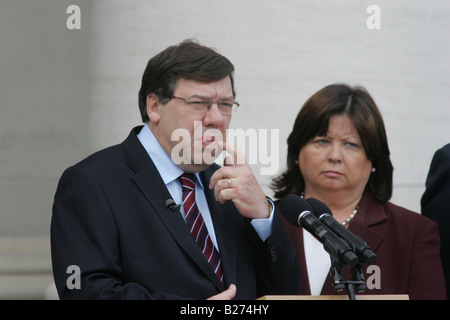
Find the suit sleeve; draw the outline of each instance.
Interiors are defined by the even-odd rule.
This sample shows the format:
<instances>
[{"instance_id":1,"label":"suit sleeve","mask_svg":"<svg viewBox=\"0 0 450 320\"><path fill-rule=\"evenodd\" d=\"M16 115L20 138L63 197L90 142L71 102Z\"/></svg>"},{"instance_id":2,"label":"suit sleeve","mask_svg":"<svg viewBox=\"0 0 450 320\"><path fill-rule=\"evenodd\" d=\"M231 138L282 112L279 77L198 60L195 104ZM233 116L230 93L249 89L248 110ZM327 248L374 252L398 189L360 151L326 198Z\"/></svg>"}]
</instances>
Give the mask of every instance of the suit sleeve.
<instances>
[{"instance_id":1,"label":"suit sleeve","mask_svg":"<svg viewBox=\"0 0 450 320\"><path fill-rule=\"evenodd\" d=\"M120 252L117 229L113 215L100 185L91 177L85 174L80 167L75 166L66 170L63 174L58 185L54 200L51 224L51 246L52 262L54 278L58 293L61 299L178 299L182 297L162 292L150 293L143 287L136 283L130 283L122 284L121 277ZM80 271L80 276L77 280L75 275L70 272L69 266L77 266ZM79 289L74 285L79 279ZM72 282L68 287L67 282Z\"/></svg>"},{"instance_id":2,"label":"suit sleeve","mask_svg":"<svg viewBox=\"0 0 450 320\"><path fill-rule=\"evenodd\" d=\"M449 233L450 224L450 144L448 144L436 152L432 160L426 182L426 189L421 200L421 204L422 214L433 220L438 224L441 241L441 255L444 272L446 279L447 299L450 299L450 231Z\"/></svg>"},{"instance_id":3,"label":"suit sleeve","mask_svg":"<svg viewBox=\"0 0 450 320\"><path fill-rule=\"evenodd\" d=\"M299 293L300 283L296 253L286 233L279 211L275 208L272 224L272 230L269 238L264 243L249 222L247 228L247 235L249 251L255 263L258 281L257 284L257 293L259 297L270 294L273 295L278 295L282 294L286 295Z\"/></svg>"}]
</instances>

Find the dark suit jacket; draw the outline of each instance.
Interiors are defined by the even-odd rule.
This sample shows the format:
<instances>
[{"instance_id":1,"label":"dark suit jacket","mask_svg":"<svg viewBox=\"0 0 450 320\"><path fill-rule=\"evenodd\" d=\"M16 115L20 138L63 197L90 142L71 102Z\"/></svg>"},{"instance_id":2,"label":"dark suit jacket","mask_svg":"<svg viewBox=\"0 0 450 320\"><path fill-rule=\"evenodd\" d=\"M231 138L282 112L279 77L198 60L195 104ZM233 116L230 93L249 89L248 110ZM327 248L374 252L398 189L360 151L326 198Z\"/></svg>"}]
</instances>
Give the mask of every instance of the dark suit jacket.
<instances>
[{"instance_id":1,"label":"dark suit jacket","mask_svg":"<svg viewBox=\"0 0 450 320\"><path fill-rule=\"evenodd\" d=\"M450 300L450 144L448 144L437 151L434 156L431 163L430 168L426 182L426 189L421 200L422 214L437 222L441 238L441 254L444 271L446 278L446 283L448 298Z\"/></svg>"},{"instance_id":2,"label":"dark suit jacket","mask_svg":"<svg viewBox=\"0 0 450 320\"><path fill-rule=\"evenodd\" d=\"M408 294L411 299L445 299L445 286L439 250L440 241L436 224L427 218L388 202L384 204L377 201L370 195L366 193L361 200L358 211L349 226L349 230L364 239L377 255L376 265L380 268L379 277L380 289L366 290L365 294ZM304 250L302 229L294 227L285 221L287 231L296 250L299 262L299 272L302 280L299 294L310 294ZM322 289L322 295L328 295L335 294L329 275ZM366 282L374 283L376 274L372 271L367 273L367 264L362 267ZM341 271L345 280L351 280L350 267L346 265ZM345 290L340 294L348 294Z\"/></svg>"},{"instance_id":3,"label":"dark suit jacket","mask_svg":"<svg viewBox=\"0 0 450 320\"><path fill-rule=\"evenodd\" d=\"M54 279L61 298L92 299L205 299L224 290L224 286L217 278L189 231L179 211L171 211L164 206L165 200L171 197L156 168L136 136L142 127L136 127L122 144L97 152L64 172L61 178L55 195L51 225L51 244ZM298 274L295 253L289 241L279 214L275 212L271 236L264 244L246 219L241 216L231 201L221 205L215 201L213 191L206 188L205 192L210 209L221 256L226 288L233 282L237 287L236 299L252 299L265 294L288 294L298 291ZM65 283L71 275L67 269L70 265L79 266L81 273L81 289L69 289ZM201 173L203 184L208 186L210 177L218 166L213 166Z\"/></svg>"}]
</instances>

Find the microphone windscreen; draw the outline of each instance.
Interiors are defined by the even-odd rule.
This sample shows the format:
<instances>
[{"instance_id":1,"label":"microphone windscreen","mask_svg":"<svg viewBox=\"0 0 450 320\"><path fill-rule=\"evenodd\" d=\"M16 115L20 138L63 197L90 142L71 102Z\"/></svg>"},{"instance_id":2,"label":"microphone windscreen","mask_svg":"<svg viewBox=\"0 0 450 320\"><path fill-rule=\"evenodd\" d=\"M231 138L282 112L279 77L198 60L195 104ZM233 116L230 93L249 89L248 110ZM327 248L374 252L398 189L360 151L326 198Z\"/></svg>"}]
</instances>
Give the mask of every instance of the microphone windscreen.
<instances>
[{"instance_id":1,"label":"microphone windscreen","mask_svg":"<svg viewBox=\"0 0 450 320\"><path fill-rule=\"evenodd\" d=\"M304 200L300 197L294 194L289 194L281 199L279 206L280 211L287 221L295 226L300 227L299 220L299 216L302 212L307 211L312 211L311 206Z\"/></svg>"},{"instance_id":2,"label":"microphone windscreen","mask_svg":"<svg viewBox=\"0 0 450 320\"><path fill-rule=\"evenodd\" d=\"M312 210L312 212L318 219L322 214L327 213L331 215L333 214L326 204L314 198L309 198L305 201L311 206Z\"/></svg>"},{"instance_id":3,"label":"microphone windscreen","mask_svg":"<svg viewBox=\"0 0 450 320\"><path fill-rule=\"evenodd\" d=\"M167 208L171 208L169 207L175 204L175 203L173 199L169 198L170 199L165 200L165 207Z\"/></svg>"}]
</instances>

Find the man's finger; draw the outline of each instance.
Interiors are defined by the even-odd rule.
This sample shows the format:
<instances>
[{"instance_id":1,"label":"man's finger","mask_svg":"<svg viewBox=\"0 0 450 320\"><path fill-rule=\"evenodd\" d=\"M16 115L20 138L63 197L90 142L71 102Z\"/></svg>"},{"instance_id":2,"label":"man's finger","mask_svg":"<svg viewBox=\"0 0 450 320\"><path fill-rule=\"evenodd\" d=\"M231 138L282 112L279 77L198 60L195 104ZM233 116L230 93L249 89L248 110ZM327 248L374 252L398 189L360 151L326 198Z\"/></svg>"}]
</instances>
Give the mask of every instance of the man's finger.
<instances>
[{"instance_id":1,"label":"man's finger","mask_svg":"<svg viewBox=\"0 0 450 320\"><path fill-rule=\"evenodd\" d=\"M234 160L232 156L230 155L228 155L224 160L224 166L229 166L233 167L234 165Z\"/></svg>"},{"instance_id":2,"label":"man's finger","mask_svg":"<svg viewBox=\"0 0 450 320\"><path fill-rule=\"evenodd\" d=\"M236 294L237 289L235 285L233 284L231 284L229 288L226 290L222 292L207 299L208 300L230 300L234 298Z\"/></svg>"},{"instance_id":3,"label":"man's finger","mask_svg":"<svg viewBox=\"0 0 450 320\"><path fill-rule=\"evenodd\" d=\"M247 162L244 155L239 149L235 148L230 144L226 143L222 141L217 141L219 148L221 148L229 153L233 158L233 162L235 166L242 166L247 164Z\"/></svg>"}]
</instances>

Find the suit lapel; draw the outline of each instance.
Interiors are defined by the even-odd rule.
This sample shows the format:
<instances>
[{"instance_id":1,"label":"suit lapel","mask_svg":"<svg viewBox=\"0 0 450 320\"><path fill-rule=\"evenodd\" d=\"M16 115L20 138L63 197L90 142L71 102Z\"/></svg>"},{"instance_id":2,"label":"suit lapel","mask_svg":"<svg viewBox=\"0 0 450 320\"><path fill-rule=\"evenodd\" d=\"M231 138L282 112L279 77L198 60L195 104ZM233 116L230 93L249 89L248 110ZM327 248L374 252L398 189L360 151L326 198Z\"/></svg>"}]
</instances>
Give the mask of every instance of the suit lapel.
<instances>
[{"instance_id":1,"label":"suit lapel","mask_svg":"<svg viewBox=\"0 0 450 320\"><path fill-rule=\"evenodd\" d=\"M365 193L360 202L358 212L349 225L349 231L361 237L375 253L384 239L384 236L374 230L373 226L385 222L387 218L383 205L375 200L369 193ZM330 278L328 276L322 289L321 294L335 294ZM343 269L343 276L349 278L350 276L350 267L346 265ZM363 271L367 268L367 263L363 267Z\"/></svg>"},{"instance_id":2,"label":"suit lapel","mask_svg":"<svg viewBox=\"0 0 450 320\"><path fill-rule=\"evenodd\" d=\"M356 235L364 235L360 237L367 243L370 248L374 251L379 247L384 238L383 236L375 232L368 227L360 224L354 223L353 224L349 226L349 231L350 231Z\"/></svg>"},{"instance_id":3,"label":"suit lapel","mask_svg":"<svg viewBox=\"0 0 450 320\"><path fill-rule=\"evenodd\" d=\"M172 198L153 162L139 141L136 136L141 127L136 127L122 144L127 165L134 173L132 178L138 188L146 198L149 204L162 221L171 235L182 249L198 266L220 290L224 289L223 285L217 277L195 241L179 211L174 212L165 207L165 201Z\"/></svg>"},{"instance_id":4,"label":"suit lapel","mask_svg":"<svg viewBox=\"0 0 450 320\"><path fill-rule=\"evenodd\" d=\"M383 204L378 202L369 194L365 193L360 201L359 208L358 212L352 222L349 226L350 231L357 235L362 235L363 240L366 241L373 251L377 251L376 250L384 239L383 235L378 233L374 230L373 226L384 222L387 218L384 208Z\"/></svg>"}]
</instances>

